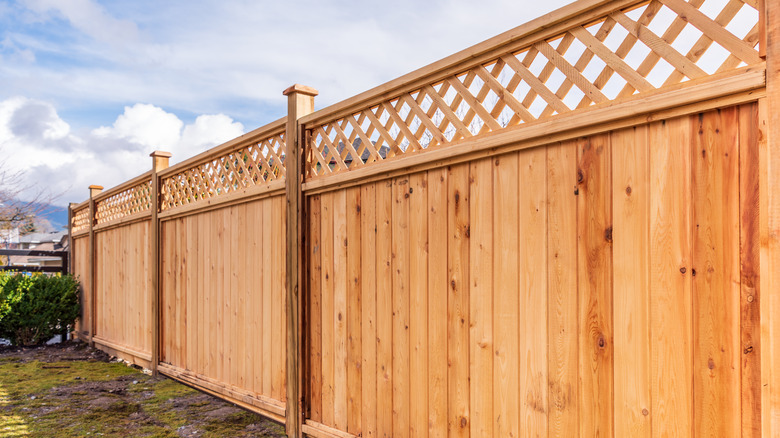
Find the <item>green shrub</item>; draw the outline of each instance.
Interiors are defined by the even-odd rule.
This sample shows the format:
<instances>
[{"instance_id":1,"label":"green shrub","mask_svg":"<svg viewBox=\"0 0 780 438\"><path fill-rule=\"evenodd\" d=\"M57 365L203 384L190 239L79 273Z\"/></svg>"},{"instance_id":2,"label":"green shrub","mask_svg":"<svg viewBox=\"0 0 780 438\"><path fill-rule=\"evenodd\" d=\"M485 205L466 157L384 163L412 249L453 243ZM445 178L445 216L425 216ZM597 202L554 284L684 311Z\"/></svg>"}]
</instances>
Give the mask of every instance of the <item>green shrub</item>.
<instances>
[{"instance_id":1,"label":"green shrub","mask_svg":"<svg viewBox=\"0 0 780 438\"><path fill-rule=\"evenodd\" d=\"M12 345L30 346L43 344L57 334L62 333L67 326L72 326L79 315L78 282L72 275L58 276L11 274L0 274L0 337L9 340Z\"/></svg>"}]
</instances>

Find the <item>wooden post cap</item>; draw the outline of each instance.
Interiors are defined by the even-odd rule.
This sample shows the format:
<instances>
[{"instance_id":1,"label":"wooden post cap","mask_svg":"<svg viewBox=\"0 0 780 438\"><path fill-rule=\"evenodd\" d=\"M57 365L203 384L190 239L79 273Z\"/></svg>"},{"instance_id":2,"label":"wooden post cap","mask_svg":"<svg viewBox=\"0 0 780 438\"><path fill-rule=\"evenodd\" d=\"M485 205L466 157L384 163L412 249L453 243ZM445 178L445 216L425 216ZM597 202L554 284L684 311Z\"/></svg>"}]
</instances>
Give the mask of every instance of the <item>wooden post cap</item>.
<instances>
[{"instance_id":1,"label":"wooden post cap","mask_svg":"<svg viewBox=\"0 0 780 438\"><path fill-rule=\"evenodd\" d=\"M88 187L90 192L90 197L92 197L100 193L101 193L104 188L103 186L97 185L91 185Z\"/></svg>"},{"instance_id":2,"label":"wooden post cap","mask_svg":"<svg viewBox=\"0 0 780 438\"><path fill-rule=\"evenodd\" d=\"M298 93L306 95L315 96L319 94L317 90L311 87L299 84L295 84L284 90L283 95L287 96L294 93Z\"/></svg>"},{"instance_id":3,"label":"wooden post cap","mask_svg":"<svg viewBox=\"0 0 780 438\"><path fill-rule=\"evenodd\" d=\"M153 157L170 158L172 157L172 153L164 151L154 151L148 156Z\"/></svg>"}]
</instances>

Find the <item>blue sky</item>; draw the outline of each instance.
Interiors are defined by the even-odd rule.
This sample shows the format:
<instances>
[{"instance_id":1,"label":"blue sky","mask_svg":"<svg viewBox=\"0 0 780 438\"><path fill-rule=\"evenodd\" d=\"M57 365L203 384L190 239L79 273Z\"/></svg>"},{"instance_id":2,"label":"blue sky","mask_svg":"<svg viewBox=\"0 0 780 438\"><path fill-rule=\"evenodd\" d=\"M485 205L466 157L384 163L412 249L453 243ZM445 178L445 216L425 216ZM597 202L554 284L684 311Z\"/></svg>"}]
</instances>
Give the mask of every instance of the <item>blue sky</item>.
<instances>
[{"instance_id":1,"label":"blue sky","mask_svg":"<svg viewBox=\"0 0 780 438\"><path fill-rule=\"evenodd\" d=\"M318 0L163 0L0 0L0 170L24 172L29 183L59 195L58 205L86 199L90 183L111 187L149 169L151 150L170 150L175 163L285 115L286 101L281 91L296 82L319 89L316 108L333 104L482 41L567 4L569 0L522 1L514 0L348 1ZM728 0L705 0L704 8L716 9Z\"/></svg>"},{"instance_id":2,"label":"blue sky","mask_svg":"<svg viewBox=\"0 0 780 438\"><path fill-rule=\"evenodd\" d=\"M394 2L305 0L293 1L210 0L194 1L0 0L0 161L6 170L26 172L28 181L61 196L56 201L61 205L86 199L88 184L112 186L149 169L148 153L155 149L170 150L175 163L285 115L286 101L280 92L295 82L318 88L317 108L327 106L437 60L569 3L565 0L530 2L505 0L399 1Z\"/></svg>"}]
</instances>

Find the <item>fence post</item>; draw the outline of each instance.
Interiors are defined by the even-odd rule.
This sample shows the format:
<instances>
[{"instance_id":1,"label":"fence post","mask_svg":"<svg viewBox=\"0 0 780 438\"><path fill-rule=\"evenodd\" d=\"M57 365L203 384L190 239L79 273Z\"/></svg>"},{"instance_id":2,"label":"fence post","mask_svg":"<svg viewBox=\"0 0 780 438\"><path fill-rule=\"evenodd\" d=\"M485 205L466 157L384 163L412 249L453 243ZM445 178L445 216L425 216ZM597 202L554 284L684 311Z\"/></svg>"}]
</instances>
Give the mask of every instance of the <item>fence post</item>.
<instances>
[{"instance_id":1,"label":"fence post","mask_svg":"<svg viewBox=\"0 0 780 438\"><path fill-rule=\"evenodd\" d=\"M72 229L73 215L73 207L74 203L68 203L68 226L67 224L68 231L68 256L67 273L73 274L73 233Z\"/></svg>"},{"instance_id":2,"label":"fence post","mask_svg":"<svg viewBox=\"0 0 780 438\"><path fill-rule=\"evenodd\" d=\"M151 199L150 244L151 258L150 262L151 288L151 301L150 317L152 322L151 345L151 365L153 375L157 376L157 368L159 361L160 319L159 304L160 290L159 286L160 272L160 227L158 216L161 204L158 172L169 167L169 159L173 154L162 151L155 151L150 154L152 158L151 191Z\"/></svg>"},{"instance_id":3,"label":"fence post","mask_svg":"<svg viewBox=\"0 0 780 438\"><path fill-rule=\"evenodd\" d=\"M765 17L762 24L766 27L766 98L759 101L759 126L761 130L759 150L760 241L760 286L761 338L762 408L762 436L767 437L780 435L780 306L780 3L773 0L764 2L764 9L760 11Z\"/></svg>"},{"instance_id":4,"label":"fence post","mask_svg":"<svg viewBox=\"0 0 780 438\"><path fill-rule=\"evenodd\" d=\"M104 186L94 185L89 185L90 192L89 207L89 256L90 278L90 317L89 340L89 346L94 347L93 337L96 331L96 276L97 278L96 259L95 234L94 229L96 212L95 207L95 197L102 192Z\"/></svg>"},{"instance_id":5,"label":"fence post","mask_svg":"<svg viewBox=\"0 0 780 438\"><path fill-rule=\"evenodd\" d=\"M304 256L304 207L302 191L304 148L302 139L303 135L298 119L312 112L314 107L314 97L319 93L315 89L297 84L290 87L282 93L288 97L288 111L285 138L286 148L286 204L287 208L286 255L286 306L285 310L287 334L286 345L286 431L288 436L296 438L301 436L301 426L303 422L303 410L301 393L302 379L301 318L302 307L300 290L303 283Z\"/></svg>"}]
</instances>

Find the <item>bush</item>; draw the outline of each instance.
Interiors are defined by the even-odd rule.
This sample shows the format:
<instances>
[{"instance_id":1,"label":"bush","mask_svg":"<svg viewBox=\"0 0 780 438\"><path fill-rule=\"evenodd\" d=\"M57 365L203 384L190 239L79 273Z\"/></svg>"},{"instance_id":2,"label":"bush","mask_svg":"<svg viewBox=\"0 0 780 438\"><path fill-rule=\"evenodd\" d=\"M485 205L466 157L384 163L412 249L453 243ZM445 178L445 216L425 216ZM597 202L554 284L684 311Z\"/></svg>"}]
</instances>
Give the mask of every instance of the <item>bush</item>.
<instances>
[{"instance_id":1,"label":"bush","mask_svg":"<svg viewBox=\"0 0 780 438\"><path fill-rule=\"evenodd\" d=\"M66 327L72 326L79 315L78 282L72 275L58 276L12 274L2 273L0 277L0 337L9 340L12 345L29 346L43 344L57 334L64 332Z\"/></svg>"}]
</instances>

